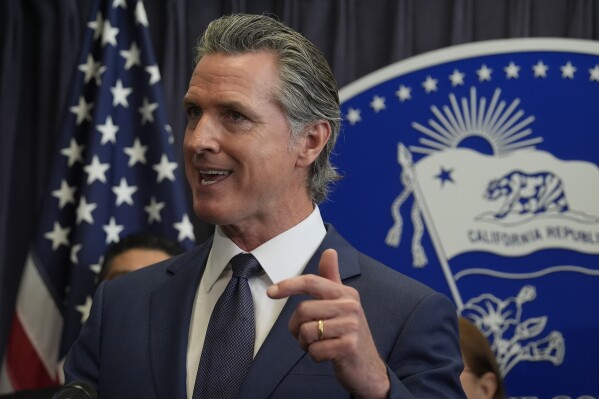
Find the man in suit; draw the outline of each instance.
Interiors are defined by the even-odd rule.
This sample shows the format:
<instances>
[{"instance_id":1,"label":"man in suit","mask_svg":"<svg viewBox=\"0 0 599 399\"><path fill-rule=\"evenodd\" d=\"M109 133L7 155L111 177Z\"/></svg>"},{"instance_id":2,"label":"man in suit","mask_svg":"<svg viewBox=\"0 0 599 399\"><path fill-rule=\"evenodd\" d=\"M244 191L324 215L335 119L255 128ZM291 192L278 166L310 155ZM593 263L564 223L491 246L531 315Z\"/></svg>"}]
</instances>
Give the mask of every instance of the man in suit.
<instances>
[{"instance_id":1,"label":"man in suit","mask_svg":"<svg viewBox=\"0 0 599 399\"><path fill-rule=\"evenodd\" d=\"M336 83L325 59L315 46L296 32L268 16L231 15L212 22L199 42L197 62L183 103L188 119L184 143L186 171L197 216L216 225L214 237L191 251L99 286L92 311L65 363L66 380L84 379L98 388L99 398L173 398L226 397L257 398L355 397L360 398L464 398L458 377L462 369L455 310L448 298L358 252L331 226L323 223L317 204L326 199L329 184L339 176L328 159L339 133L340 114ZM212 325L220 303L236 276L234 256L249 252L264 272L245 278L251 290L253 354L246 369L230 375L217 369L205 370L214 344ZM239 334L228 345L247 339L241 331L222 329L215 335ZM236 350L226 347L216 354L216 361L235 357Z\"/></svg>"}]
</instances>

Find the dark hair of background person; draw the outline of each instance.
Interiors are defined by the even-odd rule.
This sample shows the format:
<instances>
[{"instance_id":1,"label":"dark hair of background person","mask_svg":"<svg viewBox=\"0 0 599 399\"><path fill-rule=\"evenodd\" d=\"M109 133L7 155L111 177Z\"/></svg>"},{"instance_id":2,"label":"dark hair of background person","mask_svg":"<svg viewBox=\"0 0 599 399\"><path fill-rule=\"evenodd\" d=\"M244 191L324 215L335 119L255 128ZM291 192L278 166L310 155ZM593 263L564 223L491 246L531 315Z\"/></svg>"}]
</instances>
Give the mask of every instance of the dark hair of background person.
<instances>
[{"instance_id":1,"label":"dark hair of background person","mask_svg":"<svg viewBox=\"0 0 599 399\"><path fill-rule=\"evenodd\" d=\"M495 375L497 386L493 399L506 399L505 390L501 373L494 354L488 340L474 324L464 317L459 317L459 330L460 344L465 367L467 367L479 378L490 371Z\"/></svg>"},{"instance_id":2,"label":"dark hair of background person","mask_svg":"<svg viewBox=\"0 0 599 399\"><path fill-rule=\"evenodd\" d=\"M411 56L453 45L484 40L524 37L561 37L599 40L599 0L374 0L364 1L342 0L318 1L296 0L144 0L155 54L160 70L169 117L176 144L178 160L182 166L181 142L187 121L181 105L194 66L192 49L209 22L220 16L233 13L273 14L315 44L325 56L340 87L378 69ZM25 260L35 232L62 119L68 107L65 103L79 60L80 49L93 0L2 0L0 4L0 155L0 286L0 359L3 358ZM200 243L212 234L213 227L193 217L196 238Z\"/></svg>"},{"instance_id":3,"label":"dark hair of background person","mask_svg":"<svg viewBox=\"0 0 599 399\"><path fill-rule=\"evenodd\" d=\"M159 250L164 252L169 255L174 256L183 253L185 250L179 243L161 236L158 236L148 232L141 232L137 233L134 233L125 237L119 241L110 245L104 254L104 258L99 276L99 281L105 280L107 274L108 274L111 262L116 256L132 249L144 249Z\"/></svg>"}]
</instances>

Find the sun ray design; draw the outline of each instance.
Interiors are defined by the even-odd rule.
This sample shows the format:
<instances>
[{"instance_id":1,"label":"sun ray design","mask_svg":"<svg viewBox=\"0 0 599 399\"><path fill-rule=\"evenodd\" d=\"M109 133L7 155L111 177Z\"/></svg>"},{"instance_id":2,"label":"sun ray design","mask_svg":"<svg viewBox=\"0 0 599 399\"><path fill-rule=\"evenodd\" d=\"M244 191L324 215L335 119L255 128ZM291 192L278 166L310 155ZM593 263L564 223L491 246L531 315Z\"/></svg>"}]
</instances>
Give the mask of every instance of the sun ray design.
<instances>
[{"instance_id":1,"label":"sun ray design","mask_svg":"<svg viewBox=\"0 0 599 399\"><path fill-rule=\"evenodd\" d=\"M502 89L496 88L488 105L486 97L478 98L476 88L472 86L469 97L462 97L459 101L453 93L449 94L449 105L443 105L440 109L433 104L430 109L435 118L428 119L428 127L414 121L411 126L425 136L419 138L419 146L409 146L412 152L424 154L429 154L451 148L456 148L468 137L477 136L486 140L492 149L494 155L499 155L522 149L532 149L544 139L540 137L532 137L533 131L529 126L536 120L534 116L525 117L525 112L518 108L520 104L520 99L516 98L508 105L505 101L500 99Z\"/></svg>"}]
</instances>

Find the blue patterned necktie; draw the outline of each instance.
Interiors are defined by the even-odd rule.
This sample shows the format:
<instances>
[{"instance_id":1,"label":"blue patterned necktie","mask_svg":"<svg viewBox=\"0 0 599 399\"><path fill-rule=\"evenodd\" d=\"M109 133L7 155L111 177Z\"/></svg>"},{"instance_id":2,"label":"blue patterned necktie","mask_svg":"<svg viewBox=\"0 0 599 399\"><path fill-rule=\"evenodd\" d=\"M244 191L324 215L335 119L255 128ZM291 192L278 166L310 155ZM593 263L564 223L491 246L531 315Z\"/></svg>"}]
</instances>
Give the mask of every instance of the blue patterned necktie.
<instances>
[{"instance_id":1,"label":"blue patterned necktie","mask_svg":"<svg viewBox=\"0 0 599 399\"><path fill-rule=\"evenodd\" d=\"M251 253L240 253L231 259L233 275L227 286L214 307L208 326L192 397L194 399L224 399L236 397L242 382L253 359L255 335L254 309L251 291L247 280L263 271L256 258Z\"/></svg>"}]
</instances>

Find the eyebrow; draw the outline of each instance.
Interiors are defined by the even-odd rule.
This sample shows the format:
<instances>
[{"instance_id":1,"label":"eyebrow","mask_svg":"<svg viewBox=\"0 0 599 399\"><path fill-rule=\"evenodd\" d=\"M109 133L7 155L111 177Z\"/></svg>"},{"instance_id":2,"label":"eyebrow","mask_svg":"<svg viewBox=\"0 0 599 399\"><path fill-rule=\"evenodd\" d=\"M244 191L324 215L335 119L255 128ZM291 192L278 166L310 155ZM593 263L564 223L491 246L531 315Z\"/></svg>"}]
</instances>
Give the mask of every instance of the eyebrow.
<instances>
[{"instance_id":1,"label":"eyebrow","mask_svg":"<svg viewBox=\"0 0 599 399\"><path fill-rule=\"evenodd\" d=\"M251 118L256 118L256 111L252 110L251 105L238 101L234 99L225 99L221 100L216 100L214 103L215 106L220 109L231 109L239 112ZM203 108L199 102L193 101L189 98L192 97L186 95L183 100L183 107L184 109L191 105L200 106L198 107Z\"/></svg>"},{"instance_id":2,"label":"eyebrow","mask_svg":"<svg viewBox=\"0 0 599 399\"><path fill-rule=\"evenodd\" d=\"M225 100L227 101L219 102L218 105L221 108L238 110L244 113L251 113L251 109L245 104L241 102L233 100Z\"/></svg>"},{"instance_id":3,"label":"eyebrow","mask_svg":"<svg viewBox=\"0 0 599 399\"><path fill-rule=\"evenodd\" d=\"M247 109L247 105L239 101L232 99L228 99L224 100L220 100L216 101L217 106L223 108L234 108ZM192 96L186 94L183 99L183 105L193 104L195 105L199 105L197 101L193 101L191 98Z\"/></svg>"},{"instance_id":4,"label":"eyebrow","mask_svg":"<svg viewBox=\"0 0 599 399\"><path fill-rule=\"evenodd\" d=\"M190 102L189 96L185 95L182 101L182 105L184 108L188 106L189 105L195 104L195 102L191 101Z\"/></svg>"}]
</instances>

